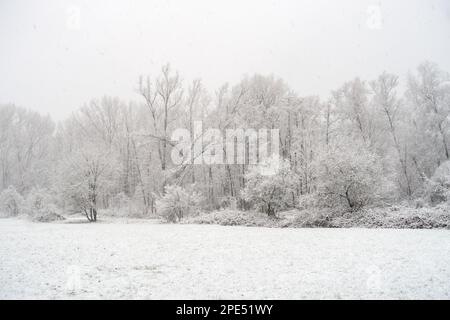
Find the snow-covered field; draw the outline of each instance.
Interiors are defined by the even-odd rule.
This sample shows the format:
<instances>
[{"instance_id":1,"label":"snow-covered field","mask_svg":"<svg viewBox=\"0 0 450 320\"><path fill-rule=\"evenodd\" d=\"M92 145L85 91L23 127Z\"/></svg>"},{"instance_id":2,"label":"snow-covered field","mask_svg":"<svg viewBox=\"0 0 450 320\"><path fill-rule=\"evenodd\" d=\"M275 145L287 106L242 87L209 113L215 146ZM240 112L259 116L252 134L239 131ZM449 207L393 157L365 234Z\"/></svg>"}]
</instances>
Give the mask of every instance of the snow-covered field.
<instances>
[{"instance_id":1,"label":"snow-covered field","mask_svg":"<svg viewBox=\"0 0 450 320\"><path fill-rule=\"evenodd\" d=\"M11 219L0 219L0 298L96 299L100 298L141 299L302 299L391 298L411 299L420 298L450 298L450 230L320 229L277 229L199 225L170 225L147 222L59 223L43 224Z\"/></svg>"}]
</instances>

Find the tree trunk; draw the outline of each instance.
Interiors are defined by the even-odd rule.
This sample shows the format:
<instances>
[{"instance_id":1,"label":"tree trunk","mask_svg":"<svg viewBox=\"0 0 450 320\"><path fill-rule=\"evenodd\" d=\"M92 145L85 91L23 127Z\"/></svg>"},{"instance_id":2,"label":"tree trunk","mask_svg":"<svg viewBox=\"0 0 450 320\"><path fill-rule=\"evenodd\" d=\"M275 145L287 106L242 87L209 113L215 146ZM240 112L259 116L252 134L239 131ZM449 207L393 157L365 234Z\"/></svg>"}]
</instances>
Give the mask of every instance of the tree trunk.
<instances>
[{"instance_id":1,"label":"tree trunk","mask_svg":"<svg viewBox=\"0 0 450 320\"><path fill-rule=\"evenodd\" d=\"M269 203L267 206L267 215L270 217L276 217L275 210Z\"/></svg>"}]
</instances>

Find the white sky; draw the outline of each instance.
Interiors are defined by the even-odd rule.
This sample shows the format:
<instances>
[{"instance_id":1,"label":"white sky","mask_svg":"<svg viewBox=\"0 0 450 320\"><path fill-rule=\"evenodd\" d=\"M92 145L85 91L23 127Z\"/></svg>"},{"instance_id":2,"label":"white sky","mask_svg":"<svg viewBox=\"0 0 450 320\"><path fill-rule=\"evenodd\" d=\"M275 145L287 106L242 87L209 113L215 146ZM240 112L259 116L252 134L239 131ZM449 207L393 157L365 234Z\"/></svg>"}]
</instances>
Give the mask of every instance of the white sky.
<instances>
[{"instance_id":1,"label":"white sky","mask_svg":"<svg viewBox=\"0 0 450 320\"><path fill-rule=\"evenodd\" d=\"M282 78L301 95L318 94L325 98L331 90L358 75L365 79L372 79L384 70L398 74L405 80L408 70L412 70L425 59L437 62L445 71L450 71L450 0L399 0L377 1L353 0L314 0L194 1L132 1L0 0L0 103L12 103L51 114L55 119L62 119L91 98L107 95L118 96L126 100L138 98L135 92L138 76L142 74L155 74L166 61L179 71L185 82L200 76L209 89L213 90L225 82L235 83L245 74L260 73L267 74L272 73ZM381 7L381 25L376 13L370 9L373 5Z\"/></svg>"}]
</instances>

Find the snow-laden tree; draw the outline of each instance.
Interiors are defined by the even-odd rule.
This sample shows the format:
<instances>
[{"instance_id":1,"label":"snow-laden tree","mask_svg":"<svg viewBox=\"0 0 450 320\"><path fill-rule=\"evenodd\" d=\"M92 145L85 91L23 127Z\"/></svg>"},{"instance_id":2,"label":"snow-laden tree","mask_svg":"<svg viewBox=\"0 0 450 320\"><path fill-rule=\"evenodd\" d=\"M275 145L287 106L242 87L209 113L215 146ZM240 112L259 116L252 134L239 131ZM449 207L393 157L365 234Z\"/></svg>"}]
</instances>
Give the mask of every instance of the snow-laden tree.
<instances>
[{"instance_id":1,"label":"snow-laden tree","mask_svg":"<svg viewBox=\"0 0 450 320\"><path fill-rule=\"evenodd\" d=\"M359 147L348 144L342 144L323 154L320 163L320 167L317 190L318 203L329 208L343 208L352 211L356 211L367 205L373 204L377 200L383 195L384 188L389 186L388 182L383 179L383 174L379 158L365 147Z\"/></svg>"},{"instance_id":2,"label":"snow-laden tree","mask_svg":"<svg viewBox=\"0 0 450 320\"><path fill-rule=\"evenodd\" d=\"M47 222L64 219L59 213L60 211L55 203L55 198L53 194L48 190L41 188L33 188L27 195L24 203L23 210L33 221Z\"/></svg>"},{"instance_id":3,"label":"snow-laden tree","mask_svg":"<svg viewBox=\"0 0 450 320\"><path fill-rule=\"evenodd\" d=\"M344 130L350 134L356 139L360 139L367 144L372 144L374 136L374 127L372 113L369 107L369 90L365 81L357 78L352 81L347 82L340 88L333 92L333 97L340 115L341 121L341 129L344 134Z\"/></svg>"},{"instance_id":4,"label":"snow-laden tree","mask_svg":"<svg viewBox=\"0 0 450 320\"><path fill-rule=\"evenodd\" d=\"M436 64L430 62L426 62L417 67L417 73L409 76L407 96L410 107L410 111L413 115L413 135L410 139L414 142L413 159L414 163L419 174L424 177L430 177L438 166L443 162L450 159L449 143L450 125L449 119L450 113L450 76L439 68Z\"/></svg>"},{"instance_id":5,"label":"snow-laden tree","mask_svg":"<svg viewBox=\"0 0 450 320\"><path fill-rule=\"evenodd\" d=\"M117 171L116 169L118 164L113 154L106 150L100 149L96 146L87 143L81 145L79 149L75 150L70 154L65 157L61 164L61 188L68 208L74 211L82 211L91 223L96 221L99 207L105 196L110 194L117 180Z\"/></svg>"},{"instance_id":6,"label":"snow-laden tree","mask_svg":"<svg viewBox=\"0 0 450 320\"><path fill-rule=\"evenodd\" d=\"M315 181L317 174L315 164L317 156L321 147L324 142L321 138L321 133L327 130L321 121L321 114L323 106L317 97L305 97L290 106L290 115L287 120L286 140L282 147L285 151L283 155L290 160L292 168L298 177L297 189L296 196L312 193L315 187ZM330 125L332 115L328 115L330 118L324 120L330 121L327 125ZM328 137L331 134L329 130Z\"/></svg>"},{"instance_id":7,"label":"snow-laden tree","mask_svg":"<svg viewBox=\"0 0 450 320\"><path fill-rule=\"evenodd\" d=\"M28 192L32 187L39 186L46 186L49 182L49 163L53 161L51 148L53 140L54 124L49 116L41 116L39 113L10 105L0 106L0 191L10 185L14 185L19 192L24 193Z\"/></svg>"},{"instance_id":8,"label":"snow-laden tree","mask_svg":"<svg viewBox=\"0 0 450 320\"><path fill-rule=\"evenodd\" d=\"M395 150L395 156L398 160L399 170L399 175L398 183L404 194L410 198L414 192L413 181L410 165L410 158L407 137L404 133L404 128L407 122L402 124L401 120L404 115L402 102L397 96L398 76L384 72L375 80L370 83L373 94L373 106L379 110L385 123L383 127L383 132L389 132L390 139ZM386 157L389 150L385 150L382 156Z\"/></svg>"},{"instance_id":9,"label":"snow-laden tree","mask_svg":"<svg viewBox=\"0 0 450 320\"><path fill-rule=\"evenodd\" d=\"M267 159L260 164L252 167L246 175L246 185L242 192L243 198L270 216L275 216L278 211L293 206L293 196L295 192L295 186L297 182L295 173L291 170L289 162L280 158L279 156L274 156Z\"/></svg>"},{"instance_id":10,"label":"snow-laden tree","mask_svg":"<svg viewBox=\"0 0 450 320\"><path fill-rule=\"evenodd\" d=\"M0 194L0 215L15 216L19 215L22 211L24 203L24 200L21 194L19 194L13 186L9 186L7 189L3 190Z\"/></svg>"},{"instance_id":11,"label":"snow-laden tree","mask_svg":"<svg viewBox=\"0 0 450 320\"><path fill-rule=\"evenodd\" d=\"M169 168L169 161L168 157L171 144L169 131L173 122L176 118L183 99L183 91L182 82L178 72L173 73L169 63L162 67L160 74L153 82L149 75L144 81L144 77L140 77L139 82L139 94L144 98L145 104L151 116L151 124L145 135L156 144L161 170L164 171ZM167 181L163 181L163 188Z\"/></svg>"}]
</instances>

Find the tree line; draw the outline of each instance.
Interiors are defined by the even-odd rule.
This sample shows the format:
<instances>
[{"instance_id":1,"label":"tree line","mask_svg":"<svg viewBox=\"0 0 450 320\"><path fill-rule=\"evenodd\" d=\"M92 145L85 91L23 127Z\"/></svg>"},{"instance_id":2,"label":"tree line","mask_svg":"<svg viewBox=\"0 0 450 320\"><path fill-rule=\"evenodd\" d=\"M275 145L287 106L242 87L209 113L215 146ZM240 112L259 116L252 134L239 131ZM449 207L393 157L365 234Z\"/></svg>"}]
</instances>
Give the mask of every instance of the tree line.
<instances>
[{"instance_id":1,"label":"tree line","mask_svg":"<svg viewBox=\"0 0 450 320\"><path fill-rule=\"evenodd\" d=\"M194 207L209 210L230 206L246 209L259 208L271 215L282 209L312 206L339 207L352 211L367 205L410 201L422 197L438 168L449 159L450 76L433 63L424 61L408 78L401 93L399 76L385 72L373 80L352 79L330 93L329 98L321 99L316 96L300 96L282 80L272 75L247 76L234 85L225 84L213 92L208 91L200 78L187 84L167 63L156 76L142 76L137 79L136 100L128 102L112 96L91 100L63 121L56 123L48 116L13 105L0 105L0 191L13 188L24 197L37 190L45 190L59 207L68 212L83 212L90 221L95 221L99 210L115 208L148 217L182 202L170 219L176 219ZM185 128L193 133L195 121L200 121L205 129L214 127L222 132L235 128L279 129L279 152L282 164L276 174L264 175L252 164L195 164L191 162L176 165L171 162L170 154L175 143L170 136L175 128Z\"/></svg>"}]
</instances>

